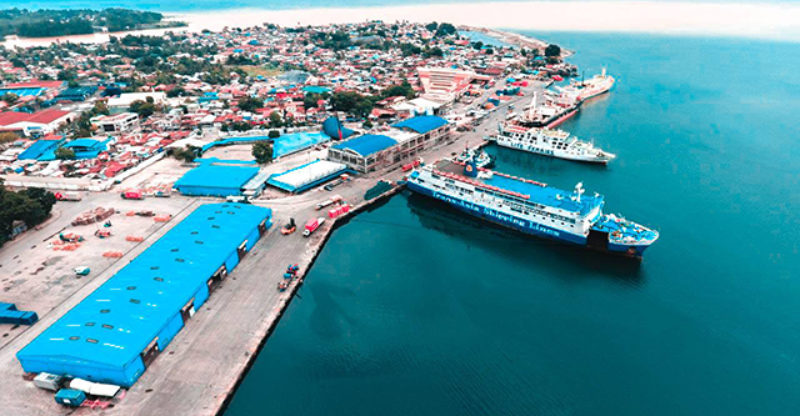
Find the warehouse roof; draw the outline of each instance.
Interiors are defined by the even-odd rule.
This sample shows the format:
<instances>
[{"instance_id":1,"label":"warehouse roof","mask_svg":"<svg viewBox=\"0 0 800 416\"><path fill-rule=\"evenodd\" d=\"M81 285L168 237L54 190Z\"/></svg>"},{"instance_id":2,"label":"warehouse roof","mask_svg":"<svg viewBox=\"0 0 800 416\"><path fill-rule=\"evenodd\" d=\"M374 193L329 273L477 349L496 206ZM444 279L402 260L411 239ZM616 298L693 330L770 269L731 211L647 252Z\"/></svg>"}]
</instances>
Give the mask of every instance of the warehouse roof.
<instances>
[{"instance_id":1,"label":"warehouse roof","mask_svg":"<svg viewBox=\"0 0 800 416\"><path fill-rule=\"evenodd\" d=\"M257 206L225 203L202 205L43 332L16 355L22 363L27 358L42 358L81 365L123 366L135 359L217 270L224 262L260 223L271 215L271 210Z\"/></svg>"},{"instance_id":2,"label":"warehouse roof","mask_svg":"<svg viewBox=\"0 0 800 416\"><path fill-rule=\"evenodd\" d=\"M377 152L384 150L397 144L397 141L385 135L373 135L369 134L356 137L343 142L338 143L332 146L333 148L341 150L350 150L360 155L365 157Z\"/></svg>"},{"instance_id":3,"label":"warehouse roof","mask_svg":"<svg viewBox=\"0 0 800 416\"><path fill-rule=\"evenodd\" d=\"M26 149L17 156L18 160L38 159L47 153L52 153L63 141L63 139L53 140L40 139L33 143Z\"/></svg>"},{"instance_id":4,"label":"warehouse roof","mask_svg":"<svg viewBox=\"0 0 800 416\"><path fill-rule=\"evenodd\" d=\"M394 124L393 127L400 128L408 128L420 134L424 134L447 124L447 121L443 118L436 116L417 116Z\"/></svg>"},{"instance_id":5,"label":"warehouse roof","mask_svg":"<svg viewBox=\"0 0 800 416\"><path fill-rule=\"evenodd\" d=\"M189 186L215 188L240 188L259 172L259 168L254 166L232 166L218 165L210 164L204 164L189 171L180 178L175 184L176 188Z\"/></svg>"}]
</instances>

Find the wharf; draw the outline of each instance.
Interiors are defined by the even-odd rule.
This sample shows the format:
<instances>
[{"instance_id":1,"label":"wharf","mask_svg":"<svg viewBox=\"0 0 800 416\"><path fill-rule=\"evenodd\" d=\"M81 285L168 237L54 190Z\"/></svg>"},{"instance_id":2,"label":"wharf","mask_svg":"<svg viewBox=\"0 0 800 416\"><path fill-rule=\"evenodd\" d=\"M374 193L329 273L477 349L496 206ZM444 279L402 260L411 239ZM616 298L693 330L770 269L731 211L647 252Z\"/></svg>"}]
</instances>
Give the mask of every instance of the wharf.
<instances>
[{"instance_id":1,"label":"wharf","mask_svg":"<svg viewBox=\"0 0 800 416\"><path fill-rule=\"evenodd\" d=\"M271 199L257 199L254 203L272 208L274 224L191 319L165 350L155 359L135 385L110 408L93 410L88 408L69 409L55 404L52 392L34 388L31 383L23 379L23 373L15 354L47 327L99 286L191 211L185 208L175 218L106 270L94 277L52 309L41 315L40 322L19 334L0 348L0 377L3 387L0 391L4 414L23 415L55 414L86 415L210 415L221 414L261 348L274 328L334 229L373 204L400 192L403 188L397 185L377 198L365 201L364 193L382 179L395 183L406 174L396 165L386 170L358 176L329 193L319 188L300 194ZM425 151L421 156L429 162L461 151L465 144L483 143L485 135L491 134L505 115L505 107L529 99L526 95L504 103L485 118L475 131L455 134L454 139L443 146ZM281 235L280 228L291 216L301 225L305 220L327 213L314 210L317 203L328 198L335 193L354 205L351 212L332 221L328 221L309 238L302 237L300 231L288 236ZM299 276L285 292L278 292L277 287L287 265L297 263L300 268ZM194 199L192 205L219 200Z\"/></svg>"}]
</instances>

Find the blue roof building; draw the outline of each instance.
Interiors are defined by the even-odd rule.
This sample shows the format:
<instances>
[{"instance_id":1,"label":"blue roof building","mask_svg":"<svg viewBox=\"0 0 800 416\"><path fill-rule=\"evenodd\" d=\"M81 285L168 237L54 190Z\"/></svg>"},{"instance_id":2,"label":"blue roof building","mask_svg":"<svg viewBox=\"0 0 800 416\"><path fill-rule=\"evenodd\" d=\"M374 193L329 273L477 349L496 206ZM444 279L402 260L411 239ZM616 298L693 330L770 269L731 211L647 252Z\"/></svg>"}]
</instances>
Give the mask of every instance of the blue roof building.
<instances>
[{"instance_id":1,"label":"blue roof building","mask_svg":"<svg viewBox=\"0 0 800 416\"><path fill-rule=\"evenodd\" d=\"M260 169L256 166L234 166L208 163L204 163L199 166L189 171L185 174L174 184L174 188L185 195L196 196L212 196L223 197L242 194L242 189L247 182L259 173Z\"/></svg>"},{"instance_id":2,"label":"blue roof building","mask_svg":"<svg viewBox=\"0 0 800 416\"><path fill-rule=\"evenodd\" d=\"M333 145L332 148L340 150L346 150L357 154L358 155L365 157L389 148L396 145L397 141L385 135L379 135L367 134L350 139Z\"/></svg>"},{"instance_id":3,"label":"blue roof building","mask_svg":"<svg viewBox=\"0 0 800 416\"><path fill-rule=\"evenodd\" d=\"M413 162L422 150L444 143L449 140L451 129L447 121L441 117L433 116L418 116L396 123L386 135L367 134L346 140L333 145L328 151L328 160L343 163L352 169L361 172L371 172L383 167L389 167L403 163Z\"/></svg>"},{"instance_id":4,"label":"blue roof building","mask_svg":"<svg viewBox=\"0 0 800 416\"><path fill-rule=\"evenodd\" d=\"M108 139L103 141L87 138L79 138L62 145L61 147L72 149L75 153L75 159L89 159L96 158L100 152L107 151L107 144L113 139Z\"/></svg>"},{"instance_id":5,"label":"blue roof building","mask_svg":"<svg viewBox=\"0 0 800 416\"><path fill-rule=\"evenodd\" d=\"M166 348L186 322L207 299L210 291L233 270L271 224L271 209L249 205L224 203L202 205L43 332L16 354L24 370L31 373L47 372L129 387L135 383L155 356Z\"/></svg>"},{"instance_id":6,"label":"blue roof building","mask_svg":"<svg viewBox=\"0 0 800 416\"><path fill-rule=\"evenodd\" d=\"M436 116L423 115L410 118L394 124L393 127L403 129L408 129L420 134L425 134L431 131L439 128L449 123L443 118Z\"/></svg>"},{"instance_id":7,"label":"blue roof building","mask_svg":"<svg viewBox=\"0 0 800 416\"><path fill-rule=\"evenodd\" d=\"M63 139L55 140L49 140L39 139L18 155L17 160L53 160L55 157L54 152L64 140Z\"/></svg>"}]
</instances>

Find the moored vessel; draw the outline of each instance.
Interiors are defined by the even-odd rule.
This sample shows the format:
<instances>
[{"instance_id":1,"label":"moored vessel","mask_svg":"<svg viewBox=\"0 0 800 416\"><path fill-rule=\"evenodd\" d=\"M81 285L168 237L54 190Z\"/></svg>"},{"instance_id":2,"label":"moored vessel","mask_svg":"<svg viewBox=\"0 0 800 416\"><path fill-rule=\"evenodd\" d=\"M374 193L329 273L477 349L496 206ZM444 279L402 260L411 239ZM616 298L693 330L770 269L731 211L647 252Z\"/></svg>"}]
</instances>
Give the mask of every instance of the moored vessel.
<instances>
[{"instance_id":1,"label":"moored vessel","mask_svg":"<svg viewBox=\"0 0 800 416\"><path fill-rule=\"evenodd\" d=\"M580 140L566 131L554 129L527 127L515 119L511 119L499 125L499 133L491 138L500 146L515 149L537 154L570 160L584 162L605 164L614 159L616 155L596 147L592 143Z\"/></svg>"},{"instance_id":2,"label":"moored vessel","mask_svg":"<svg viewBox=\"0 0 800 416\"><path fill-rule=\"evenodd\" d=\"M641 257L644 251L659 238L659 232L612 214L603 214L604 199L601 195L585 196L582 184L578 184L572 192L561 190L539 182L478 168L472 163L463 164L445 159L432 164L417 168L409 176L406 183L409 190L441 201L463 212L524 233L631 257Z\"/></svg>"}]
</instances>

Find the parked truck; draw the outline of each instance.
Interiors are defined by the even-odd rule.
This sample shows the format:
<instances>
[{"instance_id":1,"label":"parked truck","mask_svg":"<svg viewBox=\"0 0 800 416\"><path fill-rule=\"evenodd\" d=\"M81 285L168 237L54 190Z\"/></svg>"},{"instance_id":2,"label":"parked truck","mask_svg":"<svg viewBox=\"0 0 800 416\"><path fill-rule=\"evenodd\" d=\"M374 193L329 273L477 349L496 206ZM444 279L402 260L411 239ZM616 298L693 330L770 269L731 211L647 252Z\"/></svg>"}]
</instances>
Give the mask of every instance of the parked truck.
<instances>
[{"instance_id":1,"label":"parked truck","mask_svg":"<svg viewBox=\"0 0 800 416\"><path fill-rule=\"evenodd\" d=\"M342 197L339 195L334 195L334 196L328 199L317 204L316 209L320 210L331 205L339 203L342 201Z\"/></svg>"},{"instance_id":2,"label":"parked truck","mask_svg":"<svg viewBox=\"0 0 800 416\"><path fill-rule=\"evenodd\" d=\"M72 201L74 202L81 201L82 197L81 196L78 192L56 192L54 195L57 201Z\"/></svg>"},{"instance_id":3,"label":"parked truck","mask_svg":"<svg viewBox=\"0 0 800 416\"><path fill-rule=\"evenodd\" d=\"M121 197L124 199L129 200L142 200L145 198L144 197L141 191L137 190L128 190L121 193Z\"/></svg>"},{"instance_id":4,"label":"parked truck","mask_svg":"<svg viewBox=\"0 0 800 416\"><path fill-rule=\"evenodd\" d=\"M303 237L308 237L322 225L325 221L325 217L317 217L319 218L309 220L305 225L303 233Z\"/></svg>"}]
</instances>

